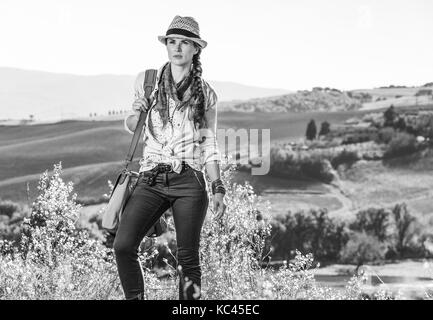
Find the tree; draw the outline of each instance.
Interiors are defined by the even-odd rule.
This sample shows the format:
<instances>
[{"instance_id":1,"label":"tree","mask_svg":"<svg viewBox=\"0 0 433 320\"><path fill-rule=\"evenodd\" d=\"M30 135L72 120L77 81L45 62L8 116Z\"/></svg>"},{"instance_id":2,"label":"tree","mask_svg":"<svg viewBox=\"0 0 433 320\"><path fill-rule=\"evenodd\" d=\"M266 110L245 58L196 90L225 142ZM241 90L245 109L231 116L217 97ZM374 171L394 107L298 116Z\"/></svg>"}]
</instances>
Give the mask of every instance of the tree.
<instances>
[{"instance_id":1,"label":"tree","mask_svg":"<svg viewBox=\"0 0 433 320\"><path fill-rule=\"evenodd\" d=\"M314 140L316 138L317 132L317 128L314 120L312 119L311 119L307 126L306 133L306 138L309 140Z\"/></svg>"},{"instance_id":2,"label":"tree","mask_svg":"<svg viewBox=\"0 0 433 320\"><path fill-rule=\"evenodd\" d=\"M398 113L395 110L394 106L392 104L384 113L384 126L394 126L394 123L397 117L398 117Z\"/></svg>"},{"instance_id":3,"label":"tree","mask_svg":"<svg viewBox=\"0 0 433 320\"><path fill-rule=\"evenodd\" d=\"M400 131L404 131L406 128L406 123L404 117L399 117L397 123L395 125L395 129L396 129Z\"/></svg>"},{"instance_id":4,"label":"tree","mask_svg":"<svg viewBox=\"0 0 433 320\"><path fill-rule=\"evenodd\" d=\"M413 229L411 231L411 226L416 222L416 218L409 213L406 203L396 204L392 210L392 214L394 218L396 231L395 236L395 245L397 253L403 255L405 250L409 249L410 245L410 241L416 234Z\"/></svg>"},{"instance_id":5,"label":"tree","mask_svg":"<svg viewBox=\"0 0 433 320\"><path fill-rule=\"evenodd\" d=\"M111 115L111 111L108 111L108 115Z\"/></svg>"},{"instance_id":6,"label":"tree","mask_svg":"<svg viewBox=\"0 0 433 320\"><path fill-rule=\"evenodd\" d=\"M34 116L35 115L31 114L29 116L31 122L35 121L34 120Z\"/></svg>"},{"instance_id":7,"label":"tree","mask_svg":"<svg viewBox=\"0 0 433 320\"><path fill-rule=\"evenodd\" d=\"M325 121L321 123L321 128L319 134L319 136L323 135L327 135L330 131L330 123L326 121Z\"/></svg>"}]
</instances>

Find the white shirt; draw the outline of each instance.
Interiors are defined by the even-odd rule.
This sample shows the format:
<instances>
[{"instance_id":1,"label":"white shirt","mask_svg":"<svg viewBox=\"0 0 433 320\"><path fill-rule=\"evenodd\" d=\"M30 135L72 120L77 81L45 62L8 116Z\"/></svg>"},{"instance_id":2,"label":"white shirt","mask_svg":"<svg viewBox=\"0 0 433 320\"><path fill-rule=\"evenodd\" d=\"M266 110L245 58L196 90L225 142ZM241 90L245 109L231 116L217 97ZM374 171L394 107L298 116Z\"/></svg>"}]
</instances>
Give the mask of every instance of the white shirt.
<instances>
[{"instance_id":1,"label":"white shirt","mask_svg":"<svg viewBox=\"0 0 433 320\"><path fill-rule=\"evenodd\" d=\"M155 97L158 89L157 84L151 95L153 102L150 108L145 122L143 138L143 156L140 160L140 172L150 170L159 163L166 163L171 164L175 172L180 173L182 169L181 162L184 161L193 168L199 171L203 171L204 166L208 162L216 161L220 162L221 158L216 137L217 127L217 97L215 92L207 82L202 79L204 96L205 112L208 124L208 129L196 129L194 125L193 120L189 120L190 108L186 108L182 111L176 109L177 106L175 101L167 96L167 100L169 105L169 117L173 114L173 130L169 122L164 129L158 111L154 109L156 104ZM137 76L135 82L135 99L144 97L144 91L143 87L145 72L140 72ZM134 116L133 112L125 118L124 125L126 130L132 134L134 132L127 126L127 121L129 117ZM149 129L149 119L151 118L155 135L154 137ZM162 69L160 67L156 82L158 84Z\"/></svg>"}]
</instances>

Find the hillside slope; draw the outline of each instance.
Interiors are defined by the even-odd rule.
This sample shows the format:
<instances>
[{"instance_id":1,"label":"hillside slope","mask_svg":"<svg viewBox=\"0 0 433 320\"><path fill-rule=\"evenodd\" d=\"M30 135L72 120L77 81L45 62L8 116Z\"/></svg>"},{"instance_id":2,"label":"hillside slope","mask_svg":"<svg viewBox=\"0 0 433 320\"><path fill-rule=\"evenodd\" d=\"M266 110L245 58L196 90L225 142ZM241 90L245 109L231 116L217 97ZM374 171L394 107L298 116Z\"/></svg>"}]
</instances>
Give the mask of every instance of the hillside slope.
<instances>
[{"instance_id":1,"label":"hillside slope","mask_svg":"<svg viewBox=\"0 0 433 320\"><path fill-rule=\"evenodd\" d=\"M306 90L290 94L265 98L252 99L247 101L234 102L230 103L222 103L222 110L232 110L248 112L260 111L261 112L289 112L334 111L347 111L360 109L362 105L358 99L352 98L346 93L335 90L314 90L310 91Z\"/></svg>"},{"instance_id":2,"label":"hillside slope","mask_svg":"<svg viewBox=\"0 0 433 320\"><path fill-rule=\"evenodd\" d=\"M74 185L74 192L78 194L78 199L89 198L99 199L110 191L107 181L110 180L114 183L118 173L122 168L120 161L114 161L73 167L63 169L63 179L67 182L71 181ZM42 170L40 173L32 174L4 180L0 182L0 199L7 199L12 201L21 202L34 201L40 191L37 190L38 182L42 173ZM51 173L55 162L45 168ZM131 168L137 170L138 166L136 163Z\"/></svg>"},{"instance_id":3,"label":"hillside slope","mask_svg":"<svg viewBox=\"0 0 433 320\"><path fill-rule=\"evenodd\" d=\"M127 152L132 136L123 129L123 123L120 119L116 121L70 121L48 124L20 126L0 126L0 198L26 198L26 181L31 181L31 188L35 187L34 183L43 171L52 169L52 165L62 160L62 166L66 171L85 166L84 171L88 179L99 179L91 173L89 168L105 168L106 163L120 164ZM332 123L340 123L354 116L360 116L366 112L350 111L352 112L266 113L220 112L218 119L220 129L226 128L241 129L271 129L271 141L291 139L296 139L304 135L306 126L312 117L318 122L325 121ZM81 181L78 187L82 192L81 196L89 193L101 195L102 188L95 184L87 186ZM100 180L105 189L106 181L110 175L114 175L116 171L109 166L105 171L105 177ZM142 146L138 145L136 158L140 157ZM240 147L248 149L248 144Z\"/></svg>"},{"instance_id":4,"label":"hillside slope","mask_svg":"<svg viewBox=\"0 0 433 320\"><path fill-rule=\"evenodd\" d=\"M433 86L423 86L421 87L399 87L368 89L362 89L343 92L337 89L317 87L310 91L306 90L284 95L253 99L242 101L222 102L220 106L222 110L226 110L248 112L309 112L332 111L374 110L388 107L392 104L397 107L406 106L412 106L433 104Z\"/></svg>"}]
</instances>

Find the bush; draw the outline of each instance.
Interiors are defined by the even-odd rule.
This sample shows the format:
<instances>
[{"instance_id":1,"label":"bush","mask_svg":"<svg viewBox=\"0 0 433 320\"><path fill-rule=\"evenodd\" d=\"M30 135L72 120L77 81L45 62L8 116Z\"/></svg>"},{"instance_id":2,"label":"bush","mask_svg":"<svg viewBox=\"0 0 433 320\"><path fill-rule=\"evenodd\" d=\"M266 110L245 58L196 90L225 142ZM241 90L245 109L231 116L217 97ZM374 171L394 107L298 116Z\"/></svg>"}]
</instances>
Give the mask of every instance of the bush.
<instances>
[{"instance_id":1,"label":"bush","mask_svg":"<svg viewBox=\"0 0 433 320\"><path fill-rule=\"evenodd\" d=\"M21 232L21 223L22 219L11 219L7 216L0 216L0 240L16 241L20 238Z\"/></svg>"},{"instance_id":2,"label":"bush","mask_svg":"<svg viewBox=\"0 0 433 320\"><path fill-rule=\"evenodd\" d=\"M393 127L386 127L379 130L377 139L376 140L377 143L381 143L388 144L393 138L395 134L395 131Z\"/></svg>"},{"instance_id":3,"label":"bush","mask_svg":"<svg viewBox=\"0 0 433 320\"><path fill-rule=\"evenodd\" d=\"M348 234L345 224L341 222L337 222L329 217L325 208L320 210L312 210L308 212L301 211L294 214L290 212L286 215L277 217L272 222L272 231L271 238L273 239L271 245L273 249L273 258L286 260L292 258L296 249L302 252L310 252L322 262L338 261L340 252L348 240Z\"/></svg>"},{"instance_id":4,"label":"bush","mask_svg":"<svg viewBox=\"0 0 433 320\"><path fill-rule=\"evenodd\" d=\"M102 196L98 198L92 197L81 197L76 199L76 203L85 206L94 205L104 203L108 203L109 199L107 196Z\"/></svg>"},{"instance_id":5,"label":"bush","mask_svg":"<svg viewBox=\"0 0 433 320\"><path fill-rule=\"evenodd\" d=\"M385 127L389 126L393 126L398 116L398 114L395 110L394 106L392 105L383 113L384 121L384 125Z\"/></svg>"},{"instance_id":6,"label":"bush","mask_svg":"<svg viewBox=\"0 0 433 320\"><path fill-rule=\"evenodd\" d=\"M305 154L291 151L289 152L281 148L272 147L270 153L271 163L270 174L275 175L280 177L283 176L291 178L310 178L329 183L333 181L336 175L329 161L326 156L323 156L319 153L307 153Z\"/></svg>"},{"instance_id":7,"label":"bush","mask_svg":"<svg viewBox=\"0 0 433 320\"><path fill-rule=\"evenodd\" d=\"M384 121L383 114L378 112L374 113L365 114L362 118L362 121L370 123L372 127L379 128L383 127Z\"/></svg>"},{"instance_id":8,"label":"bush","mask_svg":"<svg viewBox=\"0 0 433 320\"><path fill-rule=\"evenodd\" d=\"M5 215L9 217L10 218L12 217L13 213L15 213L19 208L18 204L14 203L10 201L0 201L0 216L3 215Z\"/></svg>"},{"instance_id":9,"label":"bush","mask_svg":"<svg viewBox=\"0 0 433 320\"><path fill-rule=\"evenodd\" d=\"M339 165L343 164L347 164L349 167L353 165L356 161L360 160L360 157L357 151L349 151L344 149L344 150L332 159L331 162L333 168L337 169Z\"/></svg>"},{"instance_id":10,"label":"bush","mask_svg":"<svg viewBox=\"0 0 433 320\"><path fill-rule=\"evenodd\" d=\"M384 155L385 158L389 158L407 155L411 154L417 150L417 145L415 136L404 132L398 132L391 140L388 145L388 148Z\"/></svg>"},{"instance_id":11,"label":"bush","mask_svg":"<svg viewBox=\"0 0 433 320\"><path fill-rule=\"evenodd\" d=\"M300 167L302 173L306 176L312 178L317 179L326 183L331 183L334 179L334 175L332 172L332 166L328 160L316 159L312 157L310 158L306 158L301 162Z\"/></svg>"},{"instance_id":12,"label":"bush","mask_svg":"<svg viewBox=\"0 0 433 320\"><path fill-rule=\"evenodd\" d=\"M228 205L222 221L209 221L203 225L201 244L201 254L203 281L207 288L205 295L207 299L246 298L257 297L256 288L260 287L260 272L262 264L268 254L265 245L271 231L269 208L269 203L263 201L256 195L247 181L244 186L231 182L232 170L227 170L222 177L227 187L226 200Z\"/></svg>"},{"instance_id":13,"label":"bush","mask_svg":"<svg viewBox=\"0 0 433 320\"><path fill-rule=\"evenodd\" d=\"M19 240L21 233L21 225L23 220L28 214L28 207L9 201L2 201L0 204L0 239L12 241L13 242Z\"/></svg>"},{"instance_id":14,"label":"bush","mask_svg":"<svg viewBox=\"0 0 433 320\"><path fill-rule=\"evenodd\" d=\"M373 132L373 128L372 130L359 130L358 132L346 134L343 135L343 139L341 143L343 145L355 144L370 141L377 139L377 133L375 129Z\"/></svg>"},{"instance_id":15,"label":"bush","mask_svg":"<svg viewBox=\"0 0 433 320\"><path fill-rule=\"evenodd\" d=\"M101 243L90 239L86 230L78 230L74 224L78 217L78 207L75 202L76 195L71 195L72 189L72 183L65 184L60 177L61 171L61 164L54 166L53 176L49 177L47 171L42 175L38 187L40 194L33 205L30 217L25 219L21 238L18 244L0 240L0 299L24 299L28 300L43 299L105 299L116 296L116 291L119 286L116 268L113 260L113 256Z\"/></svg>"},{"instance_id":16,"label":"bush","mask_svg":"<svg viewBox=\"0 0 433 320\"><path fill-rule=\"evenodd\" d=\"M341 255L341 262L346 263L361 265L370 262L374 263L383 261L385 257L387 250L387 245L377 239L377 237L371 235L364 232L354 232L349 240L343 249Z\"/></svg>"},{"instance_id":17,"label":"bush","mask_svg":"<svg viewBox=\"0 0 433 320\"><path fill-rule=\"evenodd\" d=\"M416 92L415 96L431 96L433 94L433 90L431 89L421 89Z\"/></svg>"}]
</instances>

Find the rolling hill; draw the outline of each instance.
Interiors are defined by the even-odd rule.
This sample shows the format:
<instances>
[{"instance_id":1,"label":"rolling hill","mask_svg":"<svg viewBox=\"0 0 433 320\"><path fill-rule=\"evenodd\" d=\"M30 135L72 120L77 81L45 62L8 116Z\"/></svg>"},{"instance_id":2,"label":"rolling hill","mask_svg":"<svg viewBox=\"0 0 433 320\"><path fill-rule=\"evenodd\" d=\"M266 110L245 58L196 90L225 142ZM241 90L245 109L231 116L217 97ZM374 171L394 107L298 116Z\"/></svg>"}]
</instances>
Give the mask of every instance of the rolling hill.
<instances>
[{"instance_id":1,"label":"rolling hill","mask_svg":"<svg viewBox=\"0 0 433 320\"><path fill-rule=\"evenodd\" d=\"M120 169L130 143L131 135L125 131L121 120L114 121L68 121L55 123L26 126L0 126L0 198L24 202L27 198L27 181L30 188L30 197L36 196L36 187L40 174L46 170L52 170L55 163L62 162L65 177L75 183L75 188L80 197L98 197L107 192L107 179L113 180ZM219 128L248 129L271 129L271 141L297 139L304 136L307 123L313 118L319 123L325 121L332 123L340 123L355 116L362 116L366 111L350 111L352 112L268 113L222 112L219 116ZM138 146L136 155L137 161L140 156L142 146ZM138 169L137 163L132 167Z\"/></svg>"},{"instance_id":2,"label":"rolling hill","mask_svg":"<svg viewBox=\"0 0 433 320\"><path fill-rule=\"evenodd\" d=\"M89 116L89 113L95 113L99 115L107 115L109 111L130 110L133 97L133 88L135 75L99 75L89 76L53 73L38 71L24 70L12 68L0 68L0 119L17 119L28 118L31 114L38 120L54 119L58 120ZM218 94L219 101L226 101L270 96L288 93L290 90L264 88L247 86L231 82L209 81Z\"/></svg>"},{"instance_id":3,"label":"rolling hill","mask_svg":"<svg viewBox=\"0 0 433 320\"><path fill-rule=\"evenodd\" d=\"M316 89L311 91L306 90L284 95L262 98L252 99L245 101L223 103L223 110L231 110L251 112L257 111L264 112L297 112L340 111L347 111L360 109L363 105L358 99L350 97L348 94L335 89L331 90L318 90Z\"/></svg>"},{"instance_id":4,"label":"rolling hill","mask_svg":"<svg viewBox=\"0 0 433 320\"><path fill-rule=\"evenodd\" d=\"M433 86L428 84L418 87L386 87L371 89L360 89L349 91L341 91L337 89L315 87L311 91L305 90L278 96L258 98L242 101L221 102L221 109L226 110L248 112L308 112L331 111L372 110L387 108L392 104L397 107L424 105L433 104ZM424 90L424 94L419 94Z\"/></svg>"}]
</instances>

